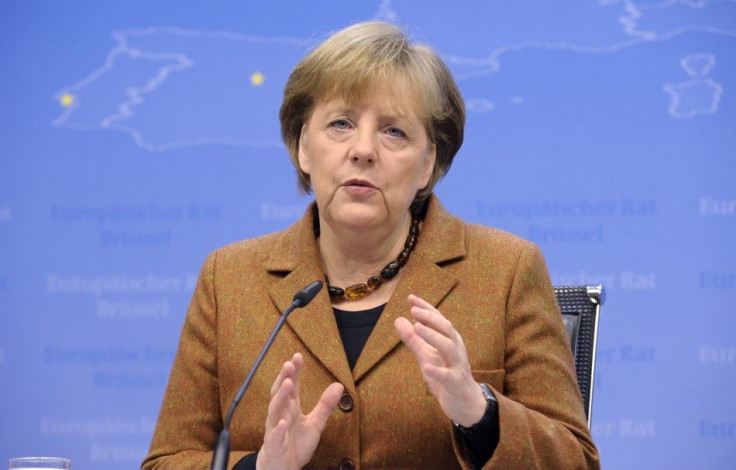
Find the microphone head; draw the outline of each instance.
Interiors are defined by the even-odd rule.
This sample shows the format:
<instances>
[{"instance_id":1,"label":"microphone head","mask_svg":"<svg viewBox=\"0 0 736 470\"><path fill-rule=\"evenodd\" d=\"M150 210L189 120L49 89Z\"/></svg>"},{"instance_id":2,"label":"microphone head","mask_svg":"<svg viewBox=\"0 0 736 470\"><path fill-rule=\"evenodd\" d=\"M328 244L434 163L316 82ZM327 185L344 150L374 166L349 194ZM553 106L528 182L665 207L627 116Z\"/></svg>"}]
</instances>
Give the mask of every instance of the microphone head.
<instances>
[{"instance_id":1,"label":"microphone head","mask_svg":"<svg viewBox=\"0 0 736 470\"><path fill-rule=\"evenodd\" d=\"M299 308L304 307L311 302L321 289L323 285L322 281L316 280L295 294L293 301Z\"/></svg>"}]
</instances>

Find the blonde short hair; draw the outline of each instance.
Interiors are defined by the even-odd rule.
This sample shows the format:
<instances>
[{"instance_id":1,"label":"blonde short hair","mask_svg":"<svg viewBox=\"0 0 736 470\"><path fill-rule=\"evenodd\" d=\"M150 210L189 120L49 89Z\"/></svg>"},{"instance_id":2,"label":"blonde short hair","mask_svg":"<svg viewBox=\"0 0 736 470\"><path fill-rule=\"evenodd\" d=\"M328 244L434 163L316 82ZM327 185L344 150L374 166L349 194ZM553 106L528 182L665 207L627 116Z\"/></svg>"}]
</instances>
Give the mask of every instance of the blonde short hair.
<instances>
[{"instance_id":1,"label":"blonde short hair","mask_svg":"<svg viewBox=\"0 0 736 470\"><path fill-rule=\"evenodd\" d=\"M299 190L307 194L311 192L310 176L299 169L298 150L302 128L310 118L316 104L323 99L341 98L351 103L361 100L382 83L402 82L416 92L420 115L423 119L429 140L436 145L436 158L432 175L427 186L418 192L413 204L416 208L432 193L434 186L447 172L463 140L465 117L464 102L448 68L438 55L426 45L410 43L406 34L395 26L380 22L367 22L356 24L335 33L305 57L293 70L286 84L280 114L281 132L292 162L298 173Z\"/></svg>"}]
</instances>

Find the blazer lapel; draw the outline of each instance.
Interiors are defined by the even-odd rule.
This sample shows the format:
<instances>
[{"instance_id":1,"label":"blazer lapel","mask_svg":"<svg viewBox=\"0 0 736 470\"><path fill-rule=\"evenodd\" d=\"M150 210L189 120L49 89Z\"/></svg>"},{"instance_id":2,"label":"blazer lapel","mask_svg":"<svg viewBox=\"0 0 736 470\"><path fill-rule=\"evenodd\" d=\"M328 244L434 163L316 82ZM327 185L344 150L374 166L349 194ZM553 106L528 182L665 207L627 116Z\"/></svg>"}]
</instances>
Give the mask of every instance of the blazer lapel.
<instances>
[{"instance_id":1,"label":"blazer lapel","mask_svg":"<svg viewBox=\"0 0 736 470\"><path fill-rule=\"evenodd\" d=\"M286 321L288 325L323 366L333 374L348 390L355 392L355 384L395 348L401 342L392 324L398 316L409 317L407 298L412 293L437 306L458 282L456 277L441 265L462 257L465 253L464 224L444 210L438 200L432 195L416 249L401 272L401 278L392 296L366 344L352 372L349 367L334 317L332 305L325 287L307 307L293 312ZM282 233L265 265L267 270L274 273L285 273L284 277L278 279L270 286L269 294L281 312L291 304L294 294L316 279L325 282L313 227L316 207L312 204L301 220Z\"/></svg>"},{"instance_id":2,"label":"blazer lapel","mask_svg":"<svg viewBox=\"0 0 736 470\"><path fill-rule=\"evenodd\" d=\"M375 366L401 342L394 328L394 320L401 315L411 320L409 312L407 298L409 294L414 294L422 298L436 307L459 281L453 274L439 265L461 257L465 254L464 224L445 211L436 198L432 196L416 249L401 272L401 278L392 296L366 344L353 370L353 378L356 383Z\"/></svg>"},{"instance_id":3,"label":"blazer lapel","mask_svg":"<svg viewBox=\"0 0 736 470\"><path fill-rule=\"evenodd\" d=\"M269 288L269 293L276 306L282 312L291 305L294 294L315 280L325 281L313 230L314 209L312 204L301 220L285 231L275 245L274 249L266 263L266 269L272 272L286 272L285 277L276 280ZM332 373L338 381L351 391L355 391L354 384L334 316L327 289L323 288L310 304L303 308L295 310L287 319L287 324L322 365Z\"/></svg>"}]
</instances>

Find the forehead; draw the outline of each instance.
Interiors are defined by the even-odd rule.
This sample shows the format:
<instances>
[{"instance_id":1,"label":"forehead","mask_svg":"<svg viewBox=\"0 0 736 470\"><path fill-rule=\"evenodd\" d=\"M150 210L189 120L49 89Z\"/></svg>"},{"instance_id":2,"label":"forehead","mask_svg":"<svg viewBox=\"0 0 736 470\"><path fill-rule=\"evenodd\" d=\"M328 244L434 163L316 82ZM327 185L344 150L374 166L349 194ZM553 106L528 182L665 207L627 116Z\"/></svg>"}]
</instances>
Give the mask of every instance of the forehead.
<instances>
[{"instance_id":1,"label":"forehead","mask_svg":"<svg viewBox=\"0 0 736 470\"><path fill-rule=\"evenodd\" d=\"M359 89L337 86L332 90L316 100L316 104L331 107L378 105L383 112L388 112L407 118L414 118L425 122L427 113L423 102L420 98L420 93L414 88L408 85L408 80L383 81L367 83Z\"/></svg>"}]
</instances>

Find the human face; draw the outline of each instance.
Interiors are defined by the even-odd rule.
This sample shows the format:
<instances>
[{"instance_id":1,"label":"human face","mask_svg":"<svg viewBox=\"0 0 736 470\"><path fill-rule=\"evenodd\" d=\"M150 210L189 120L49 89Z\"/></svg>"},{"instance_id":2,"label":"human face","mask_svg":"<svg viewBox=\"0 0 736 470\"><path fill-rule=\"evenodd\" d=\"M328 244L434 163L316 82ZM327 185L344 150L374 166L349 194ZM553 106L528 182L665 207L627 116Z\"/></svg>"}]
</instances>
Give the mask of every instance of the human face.
<instances>
[{"instance_id":1,"label":"human face","mask_svg":"<svg viewBox=\"0 0 736 470\"><path fill-rule=\"evenodd\" d=\"M317 103L311 117L302 130L299 146L299 162L301 170L309 175L321 217L330 224L336 224L345 228L366 229L383 225L389 230L397 228L407 220L409 207L418 191L428 185L435 159L436 147L429 139L416 105L405 97L413 95L409 89L400 89L390 94L384 87L379 87L362 102L350 104L341 99L330 99Z\"/></svg>"}]
</instances>

